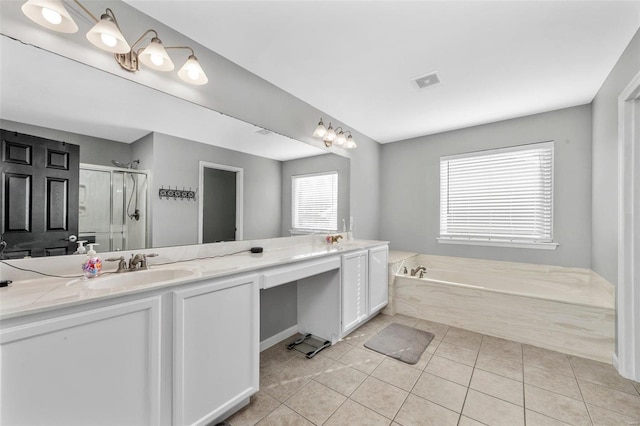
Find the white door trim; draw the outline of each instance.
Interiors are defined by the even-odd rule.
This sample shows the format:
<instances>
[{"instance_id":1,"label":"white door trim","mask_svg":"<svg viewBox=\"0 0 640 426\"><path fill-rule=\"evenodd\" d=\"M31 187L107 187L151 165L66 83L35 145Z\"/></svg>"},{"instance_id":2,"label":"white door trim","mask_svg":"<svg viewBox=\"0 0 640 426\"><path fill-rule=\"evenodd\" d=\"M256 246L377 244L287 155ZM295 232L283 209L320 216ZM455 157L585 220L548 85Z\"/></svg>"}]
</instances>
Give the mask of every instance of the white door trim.
<instances>
[{"instance_id":1,"label":"white door trim","mask_svg":"<svg viewBox=\"0 0 640 426\"><path fill-rule=\"evenodd\" d=\"M618 97L618 245L617 325L617 354L614 358L614 364L622 376L640 381L640 322L640 230L640 199L637 195L639 190L637 182L640 175L640 117L640 72L631 81Z\"/></svg>"},{"instance_id":2,"label":"white door trim","mask_svg":"<svg viewBox=\"0 0 640 426\"><path fill-rule=\"evenodd\" d=\"M203 244L203 221L204 223L203 212L204 168L210 168L234 172L236 173L236 240L238 241L243 239L243 191L244 169L238 167L214 163L203 161L199 161L199 190L200 194L198 197L199 203L198 226L198 243Z\"/></svg>"}]
</instances>

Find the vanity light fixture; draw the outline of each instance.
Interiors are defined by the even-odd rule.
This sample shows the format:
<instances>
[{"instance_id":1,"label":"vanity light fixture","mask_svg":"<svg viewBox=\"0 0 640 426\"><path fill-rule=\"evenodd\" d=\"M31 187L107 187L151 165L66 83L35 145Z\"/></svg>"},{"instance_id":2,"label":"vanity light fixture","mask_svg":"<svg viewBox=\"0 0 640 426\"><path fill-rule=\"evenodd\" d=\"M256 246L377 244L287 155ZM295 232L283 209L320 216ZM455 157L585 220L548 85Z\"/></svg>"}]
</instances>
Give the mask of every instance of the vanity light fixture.
<instances>
[{"instance_id":1,"label":"vanity light fixture","mask_svg":"<svg viewBox=\"0 0 640 426\"><path fill-rule=\"evenodd\" d=\"M188 83L196 85L205 85L208 80L194 53L193 49L187 46L178 46L164 47L156 31L152 29L145 31L139 39L130 46L121 31L115 15L108 7L98 20L79 0L72 0L96 23L86 35L89 42L101 49L114 54L115 59L122 68L131 72L136 72L140 70L140 61L144 66L157 71L172 71L176 67L167 53L167 49L185 49L190 51L190 55L178 72L179 78ZM72 18L61 0L29 0L21 6L23 13L34 22L48 29L65 33L74 33L78 31L78 27ZM153 34L147 47L135 49L150 34Z\"/></svg>"},{"instance_id":2,"label":"vanity light fixture","mask_svg":"<svg viewBox=\"0 0 640 426\"><path fill-rule=\"evenodd\" d=\"M355 149L357 146L351 134L351 131L346 131L339 127L334 130L330 122L328 128L325 127L322 118L321 118L313 134L313 137L320 138L322 139L326 147L330 147L333 145L350 149Z\"/></svg>"}]
</instances>

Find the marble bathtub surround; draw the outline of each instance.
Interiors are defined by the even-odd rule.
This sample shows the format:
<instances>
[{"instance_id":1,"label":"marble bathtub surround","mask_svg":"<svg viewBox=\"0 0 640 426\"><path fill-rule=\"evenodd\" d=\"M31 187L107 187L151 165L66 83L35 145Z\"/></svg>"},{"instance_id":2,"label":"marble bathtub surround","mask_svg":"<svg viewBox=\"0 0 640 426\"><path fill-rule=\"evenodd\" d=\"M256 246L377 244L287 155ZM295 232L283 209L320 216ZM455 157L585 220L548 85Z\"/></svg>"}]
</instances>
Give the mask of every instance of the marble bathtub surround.
<instances>
[{"instance_id":1,"label":"marble bathtub surround","mask_svg":"<svg viewBox=\"0 0 640 426\"><path fill-rule=\"evenodd\" d=\"M317 354L328 366L323 369L318 366L301 369L300 354L288 355L283 342L261 353L261 363L264 367L265 380L271 376L270 383L286 377L289 382L302 382L285 400L277 389L263 387L248 406L227 420L232 426L289 424L300 425L407 425L420 424L453 425L529 425L623 425L640 423L640 384L621 378L610 365L530 345L402 315L392 316L381 314L351 334L372 336L391 322L412 323L415 328L439 330L424 356L424 362L411 366L368 350L362 345L361 338L341 340L338 351ZM476 360L471 366L452 359L457 357L455 349L475 352ZM454 347L437 354L442 345Z\"/></svg>"},{"instance_id":2,"label":"marble bathtub surround","mask_svg":"<svg viewBox=\"0 0 640 426\"><path fill-rule=\"evenodd\" d=\"M526 356L539 366L552 365L565 371L570 366L555 363L555 359L532 349L525 354L501 342L498 338L509 339L530 345L610 363L614 352L615 335L614 287L592 271L585 269L427 255L410 256L403 252L390 258L399 260L389 269L397 271L390 282L390 303L384 313L409 315L430 322L438 322L466 330L451 335L436 355L452 351L446 344L456 344L464 349L455 352L456 361L468 365L476 361L470 352L480 345L479 332L497 337L481 341L485 347L484 356L478 362L489 363L492 357L514 362ZM402 275L402 268L410 269L422 264L428 269L424 279ZM433 333L442 332L435 327Z\"/></svg>"}]
</instances>

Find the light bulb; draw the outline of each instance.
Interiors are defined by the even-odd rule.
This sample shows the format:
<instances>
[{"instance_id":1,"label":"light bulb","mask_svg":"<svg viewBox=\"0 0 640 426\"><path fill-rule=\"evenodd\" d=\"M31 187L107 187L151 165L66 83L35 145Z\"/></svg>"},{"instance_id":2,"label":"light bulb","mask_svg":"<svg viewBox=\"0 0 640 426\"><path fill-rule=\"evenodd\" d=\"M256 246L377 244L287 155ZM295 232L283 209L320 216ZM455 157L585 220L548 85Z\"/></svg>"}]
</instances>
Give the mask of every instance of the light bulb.
<instances>
[{"instance_id":1,"label":"light bulb","mask_svg":"<svg viewBox=\"0 0 640 426\"><path fill-rule=\"evenodd\" d=\"M149 56L152 63L158 66L160 66L164 63L164 59L162 56L153 54Z\"/></svg>"},{"instance_id":2,"label":"light bulb","mask_svg":"<svg viewBox=\"0 0 640 426\"><path fill-rule=\"evenodd\" d=\"M62 18L61 14L51 9L44 7L43 7L41 11L43 18L47 20L50 24L58 25L62 22Z\"/></svg>"},{"instance_id":3,"label":"light bulb","mask_svg":"<svg viewBox=\"0 0 640 426\"><path fill-rule=\"evenodd\" d=\"M116 46L117 42L117 39L113 36L108 34L102 33L100 36L102 42L107 46L112 47Z\"/></svg>"}]
</instances>

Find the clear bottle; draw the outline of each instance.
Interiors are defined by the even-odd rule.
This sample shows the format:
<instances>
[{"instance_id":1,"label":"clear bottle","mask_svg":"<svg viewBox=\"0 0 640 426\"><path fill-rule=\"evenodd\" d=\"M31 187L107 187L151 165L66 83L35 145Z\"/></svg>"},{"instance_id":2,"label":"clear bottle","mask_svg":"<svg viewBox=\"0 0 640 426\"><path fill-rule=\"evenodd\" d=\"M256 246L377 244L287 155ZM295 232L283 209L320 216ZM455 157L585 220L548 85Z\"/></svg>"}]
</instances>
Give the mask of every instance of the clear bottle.
<instances>
[{"instance_id":1,"label":"clear bottle","mask_svg":"<svg viewBox=\"0 0 640 426\"><path fill-rule=\"evenodd\" d=\"M88 244L89 248L86 261L82 265L83 272L86 278L93 278L99 275L101 271L102 267L102 260L97 254L93 247L100 244L92 243Z\"/></svg>"}]
</instances>

